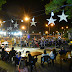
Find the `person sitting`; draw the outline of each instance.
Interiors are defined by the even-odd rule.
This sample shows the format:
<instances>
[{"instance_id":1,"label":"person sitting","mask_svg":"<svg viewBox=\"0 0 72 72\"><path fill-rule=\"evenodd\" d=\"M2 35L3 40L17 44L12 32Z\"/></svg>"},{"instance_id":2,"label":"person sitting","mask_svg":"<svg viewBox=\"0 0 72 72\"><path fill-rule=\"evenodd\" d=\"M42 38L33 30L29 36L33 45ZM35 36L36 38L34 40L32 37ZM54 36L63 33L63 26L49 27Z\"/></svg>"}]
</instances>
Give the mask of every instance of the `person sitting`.
<instances>
[{"instance_id":1,"label":"person sitting","mask_svg":"<svg viewBox=\"0 0 72 72\"><path fill-rule=\"evenodd\" d=\"M49 57L49 54L45 52L47 51L45 50L44 49L44 54L41 55L44 56L48 55Z\"/></svg>"},{"instance_id":2,"label":"person sitting","mask_svg":"<svg viewBox=\"0 0 72 72\"><path fill-rule=\"evenodd\" d=\"M49 54L50 58L52 61L53 67L54 65L54 57L55 57L52 49L51 52Z\"/></svg>"},{"instance_id":3,"label":"person sitting","mask_svg":"<svg viewBox=\"0 0 72 72\"><path fill-rule=\"evenodd\" d=\"M56 60L57 53L55 48L53 49L54 59Z\"/></svg>"},{"instance_id":4,"label":"person sitting","mask_svg":"<svg viewBox=\"0 0 72 72\"><path fill-rule=\"evenodd\" d=\"M31 56L30 52L28 55L28 60L27 65L29 65L31 70L31 72L32 72L33 66L35 66L35 64L37 61L37 59L32 56Z\"/></svg>"},{"instance_id":5,"label":"person sitting","mask_svg":"<svg viewBox=\"0 0 72 72\"><path fill-rule=\"evenodd\" d=\"M41 58L41 64L43 64L44 62L48 62L48 65L50 63L50 57L48 53L46 53L46 50L44 50L44 54L43 53ZM42 62L43 62L43 63Z\"/></svg>"},{"instance_id":6,"label":"person sitting","mask_svg":"<svg viewBox=\"0 0 72 72\"><path fill-rule=\"evenodd\" d=\"M21 56L21 52L20 52L16 55L15 60L15 66L18 65L19 65L19 61L20 61L22 57Z\"/></svg>"},{"instance_id":7,"label":"person sitting","mask_svg":"<svg viewBox=\"0 0 72 72\"><path fill-rule=\"evenodd\" d=\"M28 67L27 69L26 63L24 59L21 59L19 63L18 68L19 72L28 72Z\"/></svg>"},{"instance_id":8,"label":"person sitting","mask_svg":"<svg viewBox=\"0 0 72 72\"><path fill-rule=\"evenodd\" d=\"M15 52L14 47L12 47L12 49L9 53L10 62L11 60L15 55L16 57L16 50Z\"/></svg>"},{"instance_id":9,"label":"person sitting","mask_svg":"<svg viewBox=\"0 0 72 72\"><path fill-rule=\"evenodd\" d=\"M66 55L67 51L66 53L66 50L62 47L60 51L59 52L60 55Z\"/></svg>"},{"instance_id":10,"label":"person sitting","mask_svg":"<svg viewBox=\"0 0 72 72\"><path fill-rule=\"evenodd\" d=\"M3 47L1 55L2 59L2 60L7 61L9 60L9 55L8 54L4 49Z\"/></svg>"}]
</instances>

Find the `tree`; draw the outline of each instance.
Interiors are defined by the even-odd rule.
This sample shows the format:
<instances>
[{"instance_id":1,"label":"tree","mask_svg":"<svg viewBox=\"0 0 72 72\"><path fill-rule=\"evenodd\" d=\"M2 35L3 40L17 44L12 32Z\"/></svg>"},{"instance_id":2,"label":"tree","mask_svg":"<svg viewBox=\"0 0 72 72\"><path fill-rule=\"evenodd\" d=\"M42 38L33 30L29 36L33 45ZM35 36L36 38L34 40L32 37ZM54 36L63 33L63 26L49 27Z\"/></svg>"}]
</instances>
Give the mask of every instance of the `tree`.
<instances>
[{"instance_id":1,"label":"tree","mask_svg":"<svg viewBox=\"0 0 72 72\"><path fill-rule=\"evenodd\" d=\"M50 0L50 2L49 3L45 5L45 13L48 14L52 11L54 11L54 13L57 12L64 10L66 11L65 14L69 15L68 18L71 19L72 17L72 4L72 0ZM71 5L71 6L65 6L67 5ZM46 0L41 0L44 1ZM62 8L62 6L63 6L63 7Z\"/></svg>"},{"instance_id":2,"label":"tree","mask_svg":"<svg viewBox=\"0 0 72 72\"><path fill-rule=\"evenodd\" d=\"M0 0L0 10L1 10L2 5L6 3L6 0Z\"/></svg>"}]
</instances>

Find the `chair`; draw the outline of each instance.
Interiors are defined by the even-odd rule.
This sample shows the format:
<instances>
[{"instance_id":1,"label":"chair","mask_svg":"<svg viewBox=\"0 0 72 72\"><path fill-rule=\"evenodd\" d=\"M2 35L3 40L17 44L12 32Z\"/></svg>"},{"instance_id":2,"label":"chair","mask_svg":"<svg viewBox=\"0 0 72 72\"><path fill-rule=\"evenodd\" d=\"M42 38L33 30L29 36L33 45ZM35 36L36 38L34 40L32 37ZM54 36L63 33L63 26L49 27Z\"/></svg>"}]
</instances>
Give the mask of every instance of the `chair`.
<instances>
[{"instance_id":1,"label":"chair","mask_svg":"<svg viewBox=\"0 0 72 72\"><path fill-rule=\"evenodd\" d=\"M51 62L50 60L50 56L46 55L46 56L41 57L41 63L43 66L44 62L47 62L48 63L48 67Z\"/></svg>"},{"instance_id":2,"label":"chair","mask_svg":"<svg viewBox=\"0 0 72 72\"><path fill-rule=\"evenodd\" d=\"M37 58L32 57L30 53L29 56L29 60L28 64L30 67L30 72L32 72L34 66L36 68L35 64L37 60L35 59Z\"/></svg>"}]
</instances>

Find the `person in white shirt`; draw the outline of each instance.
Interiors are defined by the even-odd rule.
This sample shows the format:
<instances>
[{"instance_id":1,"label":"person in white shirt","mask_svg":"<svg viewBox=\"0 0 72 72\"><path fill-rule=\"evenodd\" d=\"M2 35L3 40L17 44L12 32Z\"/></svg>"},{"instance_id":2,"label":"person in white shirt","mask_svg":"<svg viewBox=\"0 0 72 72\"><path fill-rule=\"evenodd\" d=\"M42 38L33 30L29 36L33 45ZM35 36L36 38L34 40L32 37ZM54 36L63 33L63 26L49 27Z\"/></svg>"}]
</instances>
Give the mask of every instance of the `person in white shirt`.
<instances>
[{"instance_id":1,"label":"person in white shirt","mask_svg":"<svg viewBox=\"0 0 72 72\"><path fill-rule=\"evenodd\" d=\"M49 54L50 58L53 59L54 59L54 55L52 50Z\"/></svg>"},{"instance_id":2,"label":"person in white shirt","mask_svg":"<svg viewBox=\"0 0 72 72\"><path fill-rule=\"evenodd\" d=\"M49 56L49 54L45 52L47 51L45 50L44 49L44 54L42 54L42 57L45 56ZM42 63L43 60L44 62L44 58L42 58L41 63ZM48 58L48 60L49 60L49 59Z\"/></svg>"},{"instance_id":3,"label":"person in white shirt","mask_svg":"<svg viewBox=\"0 0 72 72\"><path fill-rule=\"evenodd\" d=\"M53 67L54 65L54 55L52 49L51 52L49 54L50 58L52 61Z\"/></svg>"}]
</instances>

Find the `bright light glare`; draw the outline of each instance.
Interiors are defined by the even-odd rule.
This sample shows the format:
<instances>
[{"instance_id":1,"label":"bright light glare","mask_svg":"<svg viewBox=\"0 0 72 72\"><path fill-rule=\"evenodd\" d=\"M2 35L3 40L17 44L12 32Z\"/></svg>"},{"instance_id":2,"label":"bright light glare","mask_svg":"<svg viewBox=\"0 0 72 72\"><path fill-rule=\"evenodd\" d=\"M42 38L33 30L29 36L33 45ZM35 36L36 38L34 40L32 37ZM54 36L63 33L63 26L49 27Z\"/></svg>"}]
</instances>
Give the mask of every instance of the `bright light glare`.
<instances>
[{"instance_id":1,"label":"bright light glare","mask_svg":"<svg viewBox=\"0 0 72 72\"><path fill-rule=\"evenodd\" d=\"M0 25L2 23L1 19L0 21Z\"/></svg>"},{"instance_id":2,"label":"bright light glare","mask_svg":"<svg viewBox=\"0 0 72 72\"><path fill-rule=\"evenodd\" d=\"M22 32L19 32L19 35L22 35Z\"/></svg>"},{"instance_id":3,"label":"bright light glare","mask_svg":"<svg viewBox=\"0 0 72 72\"><path fill-rule=\"evenodd\" d=\"M53 22L51 25L52 26L54 26Z\"/></svg>"},{"instance_id":4,"label":"bright light glare","mask_svg":"<svg viewBox=\"0 0 72 72\"><path fill-rule=\"evenodd\" d=\"M28 21L30 19L27 17L26 16L25 21Z\"/></svg>"},{"instance_id":5,"label":"bright light glare","mask_svg":"<svg viewBox=\"0 0 72 72\"><path fill-rule=\"evenodd\" d=\"M18 36L16 35L22 35L22 32L18 32L17 34L15 31L14 35Z\"/></svg>"},{"instance_id":6,"label":"bright light glare","mask_svg":"<svg viewBox=\"0 0 72 72\"><path fill-rule=\"evenodd\" d=\"M61 29L64 29L64 27L61 27Z\"/></svg>"},{"instance_id":7,"label":"bright light glare","mask_svg":"<svg viewBox=\"0 0 72 72\"><path fill-rule=\"evenodd\" d=\"M6 35L6 32L0 31L1 36L2 35Z\"/></svg>"},{"instance_id":8,"label":"bright light glare","mask_svg":"<svg viewBox=\"0 0 72 72\"><path fill-rule=\"evenodd\" d=\"M45 34L48 34L48 31L45 31Z\"/></svg>"},{"instance_id":9,"label":"bright light glare","mask_svg":"<svg viewBox=\"0 0 72 72\"><path fill-rule=\"evenodd\" d=\"M48 24L46 24L46 27L48 27Z\"/></svg>"},{"instance_id":10,"label":"bright light glare","mask_svg":"<svg viewBox=\"0 0 72 72\"><path fill-rule=\"evenodd\" d=\"M21 22L24 22L22 19Z\"/></svg>"},{"instance_id":11,"label":"bright light glare","mask_svg":"<svg viewBox=\"0 0 72 72\"><path fill-rule=\"evenodd\" d=\"M22 29L25 29L24 25L23 27L22 25Z\"/></svg>"},{"instance_id":12,"label":"bright light glare","mask_svg":"<svg viewBox=\"0 0 72 72\"><path fill-rule=\"evenodd\" d=\"M66 29L68 29L68 26L66 26Z\"/></svg>"},{"instance_id":13,"label":"bright light glare","mask_svg":"<svg viewBox=\"0 0 72 72\"><path fill-rule=\"evenodd\" d=\"M6 32L4 32L5 37L6 36Z\"/></svg>"}]
</instances>

